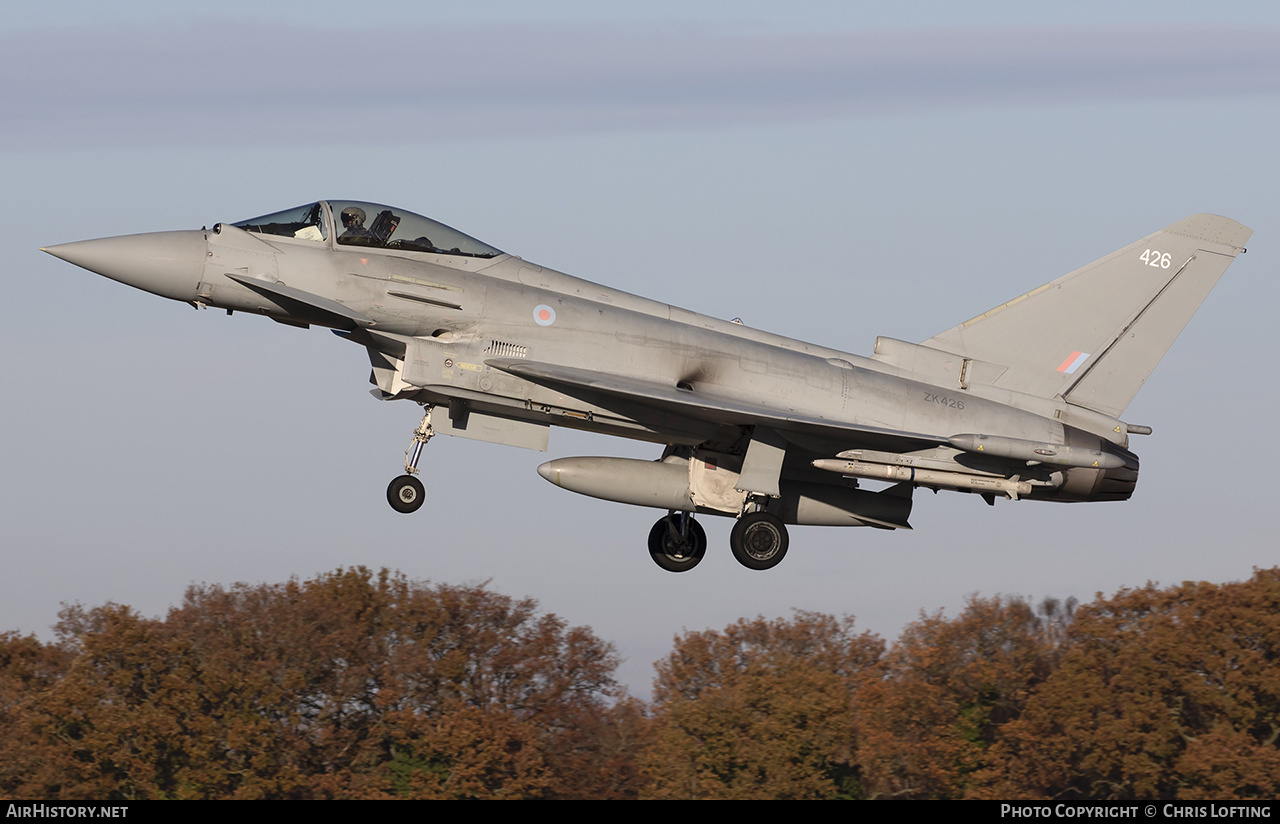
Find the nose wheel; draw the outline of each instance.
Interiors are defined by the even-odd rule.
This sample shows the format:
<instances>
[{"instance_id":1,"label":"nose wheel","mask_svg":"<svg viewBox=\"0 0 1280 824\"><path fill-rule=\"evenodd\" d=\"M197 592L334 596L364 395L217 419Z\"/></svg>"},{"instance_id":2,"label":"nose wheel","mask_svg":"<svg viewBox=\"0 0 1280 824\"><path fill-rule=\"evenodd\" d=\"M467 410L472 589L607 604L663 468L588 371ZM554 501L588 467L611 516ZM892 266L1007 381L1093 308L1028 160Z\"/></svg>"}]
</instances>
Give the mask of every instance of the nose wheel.
<instances>
[{"instance_id":1,"label":"nose wheel","mask_svg":"<svg viewBox=\"0 0 1280 824\"><path fill-rule=\"evenodd\" d=\"M389 503L397 512L410 513L420 508L425 500L425 491L423 485L416 477L407 474L395 478L387 488L387 498Z\"/></svg>"},{"instance_id":2,"label":"nose wheel","mask_svg":"<svg viewBox=\"0 0 1280 824\"><path fill-rule=\"evenodd\" d=\"M392 508L401 513L412 513L419 509L425 501L425 491L423 485L415 476L418 472L417 465L423 448L435 434L430 422L432 407L428 406L420 423L414 432L412 441L405 455L405 474L394 479L387 488L387 499Z\"/></svg>"}]
</instances>

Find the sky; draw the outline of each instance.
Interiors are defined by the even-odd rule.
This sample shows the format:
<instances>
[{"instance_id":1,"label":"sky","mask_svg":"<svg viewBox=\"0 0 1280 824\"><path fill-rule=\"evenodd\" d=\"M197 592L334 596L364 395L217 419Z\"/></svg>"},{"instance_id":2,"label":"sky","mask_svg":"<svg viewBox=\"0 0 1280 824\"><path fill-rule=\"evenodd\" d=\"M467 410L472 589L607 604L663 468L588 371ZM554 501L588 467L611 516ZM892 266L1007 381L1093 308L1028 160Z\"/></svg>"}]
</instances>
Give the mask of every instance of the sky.
<instances>
[{"instance_id":1,"label":"sky","mask_svg":"<svg viewBox=\"0 0 1280 824\"><path fill-rule=\"evenodd\" d=\"M955 614L972 594L1082 599L1152 582L1239 580L1278 561L1265 461L1280 393L1270 376L1280 228L1280 10L1265 3L807 3L782 10L768 3L379 3L376 14L333 3L220 3L216 9L145 3L53 3L17 10L0 19L0 174L0 266L7 321L0 330L0 546L0 630L48 636L62 603L124 603L159 616L193 583L276 582L362 564L440 583L482 583L594 630L619 648L622 682L642 697L676 634L805 610L857 616L858 625L891 639L921 612ZM655 446L554 429L547 454L439 436L421 459L428 503L411 517L392 512L384 499L421 413L414 404L371 399L364 351L329 334L162 301L41 254L38 247L94 237L197 227L276 211L322 198L379 201L433 217L526 260L697 311L863 355L879 334L917 342L1195 212L1226 214L1257 232L1124 416L1155 431L1132 442L1143 469L1132 501L1069 506L917 491L911 532L795 527L787 560L764 574L739 567L727 551L730 519L702 518L712 546L696 571L673 576L650 561L644 539L659 512L582 498L539 479L538 463L575 454L656 458Z\"/></svg>"}]
</instances>

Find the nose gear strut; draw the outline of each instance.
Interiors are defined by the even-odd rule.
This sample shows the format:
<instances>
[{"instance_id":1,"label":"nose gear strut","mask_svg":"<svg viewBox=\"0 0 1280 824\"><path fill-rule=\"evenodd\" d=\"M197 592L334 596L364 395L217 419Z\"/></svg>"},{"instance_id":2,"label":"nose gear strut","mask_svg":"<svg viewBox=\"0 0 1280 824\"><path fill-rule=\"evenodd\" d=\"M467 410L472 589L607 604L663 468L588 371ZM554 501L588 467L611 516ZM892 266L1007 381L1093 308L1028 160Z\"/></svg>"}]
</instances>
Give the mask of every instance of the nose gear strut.
<instances>
[{"instance_id":1,"label":"nose gear strut","mask_svg":"<svg viewBox=\"0 0 1280 824\"><path fill-rule=\"evenodd\" d=\"M427 405L423 417L413 434L413 439L405 454L405 474L397 477L388 486L387 497L389 503L397 512L410 513L420 508L425 500L425 491L421 482L414 476L418 474L417 466L423 448L435 434L430 422L433 407Z\"/></svg>"},{"instance_id":2,"label":"nose gear strut","mask_svg":"<svg viewBox=\"0 0 1280 824\"><path fill-rule=\"evenodd\" d=\"M431 415L434 407L426 405L423 417L413 434L413 439L410 446L406 451L406 459L405 463L406 473L415 476L418 472L417 466L422 449L436 433L431 425Z\"/></svg>"}]
</instances>

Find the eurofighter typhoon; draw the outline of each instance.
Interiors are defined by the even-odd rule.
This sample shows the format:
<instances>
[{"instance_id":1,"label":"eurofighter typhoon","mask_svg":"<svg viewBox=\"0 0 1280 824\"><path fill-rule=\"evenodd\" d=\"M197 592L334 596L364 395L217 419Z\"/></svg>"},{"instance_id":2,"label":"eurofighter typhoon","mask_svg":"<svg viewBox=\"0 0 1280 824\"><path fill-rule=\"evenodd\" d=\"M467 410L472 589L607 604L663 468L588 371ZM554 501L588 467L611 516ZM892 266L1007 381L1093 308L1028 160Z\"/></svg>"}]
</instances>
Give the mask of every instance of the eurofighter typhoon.
<instances>
[{"instance_id":1,"label":"eurofighter typhoon","mask_svg":"<svg viewBox=\"0 0 1280 824\"><path fill-rule=\"evenodd\" d=\"M565 426L663 445L656 461L609 457L567 457L544 463L537 470L548 482L583 495L666 511L648 534L648 551L659 566L674 573L690 570L702 560L708 542L696 514L736 518L729 543L736 560L754 570L774 568L788 551L788 524L907 529L915 488L976 493L986 500L1121 501L1132 496L1140 469L1129 438L1152 429L1122 420L1125 408L1253 232L1232 219L1204 214L1190 217L918 344L879 336L870 358L802 342L595 284L512 256L436 221L398 208L355 201L321 201L285 211L206 229L112 237L48 247L48 253L116 281L200 308L259 314L289 326L323 326L367 350L376 398L417 402L426 410L386 498L397 512L414 513L426 499L417 468L423 446L438 433L546 451L551 426Z\"/></svg>"}]
</instances>

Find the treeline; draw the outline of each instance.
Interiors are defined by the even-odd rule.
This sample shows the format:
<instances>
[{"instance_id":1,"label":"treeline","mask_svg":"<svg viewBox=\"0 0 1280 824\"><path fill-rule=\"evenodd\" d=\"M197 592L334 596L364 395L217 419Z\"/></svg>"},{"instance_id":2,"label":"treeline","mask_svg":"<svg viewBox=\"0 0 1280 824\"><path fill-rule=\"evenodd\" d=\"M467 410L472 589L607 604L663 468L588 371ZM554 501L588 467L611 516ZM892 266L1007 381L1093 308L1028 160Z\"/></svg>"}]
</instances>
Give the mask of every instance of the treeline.
<instances>
[{"instance_id":1,"label":"treeline","mask_svg":"<svg viewBox=\"0 0 1280 824\"><path fill-rule=\"evenodd\" d=\"M687 632L658 664L652 704L628 698L614 681L617 661L612 645L524 602L477 587L429 586L394 573L357 568L278 585L193 588L164 619L149 619L119 605L65 609L53 644L14 634L0 635L0 795L55 799L243 798L1276 798L1280 786L1280 569L1258 570L1248 582L1135 588L1086 605L974 597L958 617L922 616L892 644L854 629L853 620L802 612L788 619L738 621L722 631Z\"/></svg>"}]
</instances>

